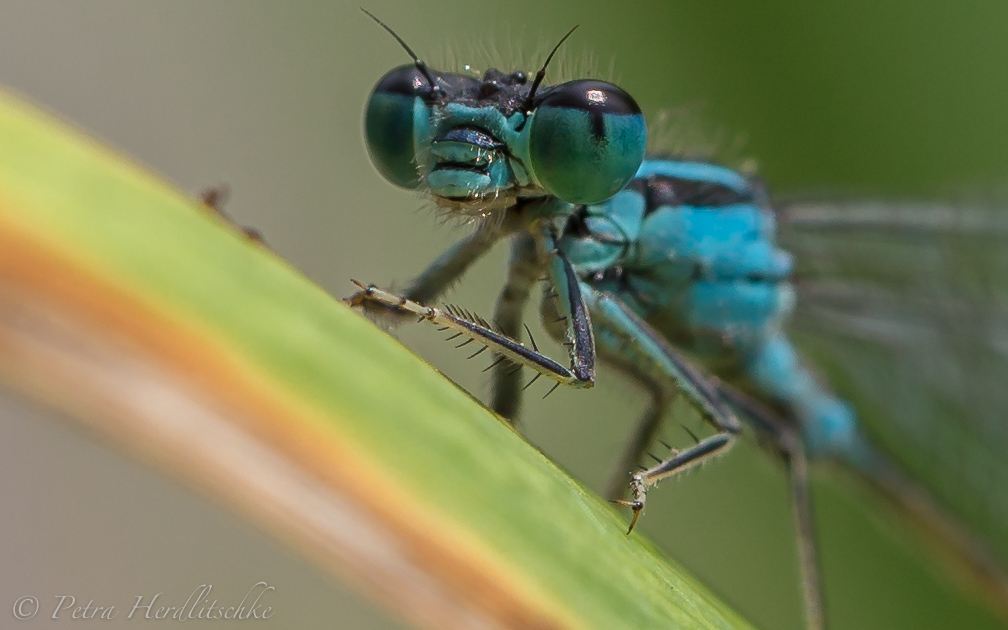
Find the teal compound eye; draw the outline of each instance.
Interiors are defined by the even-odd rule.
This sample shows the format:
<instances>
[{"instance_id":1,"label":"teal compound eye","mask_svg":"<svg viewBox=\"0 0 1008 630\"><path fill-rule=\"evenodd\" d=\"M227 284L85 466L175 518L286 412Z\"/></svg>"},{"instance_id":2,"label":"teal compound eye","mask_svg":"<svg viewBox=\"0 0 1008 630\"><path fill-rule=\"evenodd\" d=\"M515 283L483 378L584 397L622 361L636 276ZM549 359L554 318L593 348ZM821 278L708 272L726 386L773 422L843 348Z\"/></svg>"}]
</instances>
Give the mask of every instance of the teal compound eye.
<instances>
[{"instance_id":1,"label":"teal compound eye","mask_svg":"<svg viewBox=\"0 0 1008 630\"><path fill-rule=\"evenodd\" d=\"M394 185L405 188L417 188L420 184L414 146L414 110L418 102L426 103L432 96L432 90L429 82L415 65L406 65L391 70L377 83L368 100L365 113L365 139L372 162L382 175Z\"/></svg>"},{"instance_id":2,"label":"teal compound eye","mask_svg":"<svg viewBox=\"0 0 1008 630\"><path fill-rule=\"evenodd\" d=\"M579 204L592 204L608 199L624 188L633 177L644 159L646 146L646 123L638 105L630 95L615 85L595 80L578 80L555 86L536 99L530 121L529 148L532 170L540 184L548 191L564 201Z\"/></svg>"}]
</instances>

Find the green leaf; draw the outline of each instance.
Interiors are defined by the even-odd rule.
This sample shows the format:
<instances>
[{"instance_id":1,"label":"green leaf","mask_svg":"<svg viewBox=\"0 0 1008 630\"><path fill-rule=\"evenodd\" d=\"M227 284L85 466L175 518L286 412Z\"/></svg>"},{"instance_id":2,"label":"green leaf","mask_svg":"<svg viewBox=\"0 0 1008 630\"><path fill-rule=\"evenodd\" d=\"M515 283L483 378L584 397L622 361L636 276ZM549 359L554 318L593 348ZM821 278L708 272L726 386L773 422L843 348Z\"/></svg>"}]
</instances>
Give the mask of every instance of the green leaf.
<instances>
[{"instance_id":1,"label":"green leaf","mask_svg":"<svg viewBox=\"0 0 1008 630\"><path fill-rule=\"evenodd\" d=\"M5 383L65 412L264 526L304 554L420 623L445 627L493 626L551 628L744 628L746 623L638 535L625 536L627 519L560 470L506 424L388 336L205 207L118 156L21 104L4 98L0 102L0 376Z\"/></svg>"}]
</instances>

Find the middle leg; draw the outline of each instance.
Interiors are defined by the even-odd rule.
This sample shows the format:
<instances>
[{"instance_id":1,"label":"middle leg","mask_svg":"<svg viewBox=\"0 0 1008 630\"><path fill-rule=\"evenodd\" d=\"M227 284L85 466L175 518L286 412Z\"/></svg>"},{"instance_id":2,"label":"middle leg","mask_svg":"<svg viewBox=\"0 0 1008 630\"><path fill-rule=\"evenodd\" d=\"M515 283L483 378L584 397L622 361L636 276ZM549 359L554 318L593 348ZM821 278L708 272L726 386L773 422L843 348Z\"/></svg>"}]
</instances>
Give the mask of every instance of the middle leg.
<instances>
[{"instance_id":1,"label":"middle leg","mask_svg":"<svg viewBox=\"0 0 1008 630\"><path fill-rule=\"evenodd\" d=\"M534 238L529 233L519 233L513 240L511 258L509 262L506 282L499 295L494 316L494 322L502 333L513 339L519 338L523 315L527 305L532 287L543 273L543 268L539 261ZM500 361L494 364L491 408L496 412L515 424L520 409L521 399L524 388L521 383L522 370L516 369L510 362Z\"/></svg>"}]
</instances>

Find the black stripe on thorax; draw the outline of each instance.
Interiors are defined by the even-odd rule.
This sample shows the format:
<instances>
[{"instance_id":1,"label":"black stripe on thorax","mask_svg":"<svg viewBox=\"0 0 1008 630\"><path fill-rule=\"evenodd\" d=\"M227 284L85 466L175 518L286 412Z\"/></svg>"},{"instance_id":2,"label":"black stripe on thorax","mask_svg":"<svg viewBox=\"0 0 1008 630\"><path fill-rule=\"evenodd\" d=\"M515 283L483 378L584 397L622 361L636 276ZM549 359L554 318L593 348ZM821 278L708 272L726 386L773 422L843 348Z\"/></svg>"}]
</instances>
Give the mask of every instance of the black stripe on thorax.
<instances>
[{"instance_id":1,"label":"black stripe on thorax","mask_svg":"<svg viewBox=\"0 0 1008 630\"><path fill-rule=\"evenodd\" d=\"M740 191L720 183L701 180L679 178L665 175L655 174L642 179L645 185L644 192L647 201L645 214L648 214L663 206L689 206L714 208L737 204L754 202L757 198L753 190Z\"/></svg>"}]
</instances>

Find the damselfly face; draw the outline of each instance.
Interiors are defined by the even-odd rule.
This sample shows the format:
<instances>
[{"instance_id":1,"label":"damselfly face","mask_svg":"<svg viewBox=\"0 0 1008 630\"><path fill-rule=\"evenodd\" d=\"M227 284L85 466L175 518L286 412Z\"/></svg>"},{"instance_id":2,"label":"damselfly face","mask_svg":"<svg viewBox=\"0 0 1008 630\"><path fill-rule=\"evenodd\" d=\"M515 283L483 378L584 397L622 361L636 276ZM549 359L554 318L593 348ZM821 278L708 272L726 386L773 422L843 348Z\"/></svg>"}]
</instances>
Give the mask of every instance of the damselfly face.
<instances>
[{"instance_id":1,"label":"damselfly face","mask_svg":"<svg viewBox=\"0 0 1008 630\"><path fill-rule=\"evenodd\" d=\"M587 204L605 200L621 190L635 174L645 156L646 124L637 104L631 96L615 85L594 80L577 80L536 90L523 71L506 74L491 68L481 78L455 73L430 73L430 78L413 64L393 69L378 82L368 100L365 116L365 136L372 161L385 178L400 187L426 189L440 206L477 215L512 206L521 198L553 196L570 203Z\"/></svg>"}]
</instances>

